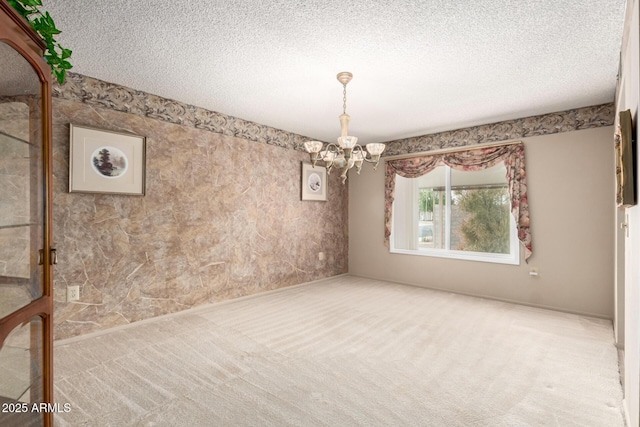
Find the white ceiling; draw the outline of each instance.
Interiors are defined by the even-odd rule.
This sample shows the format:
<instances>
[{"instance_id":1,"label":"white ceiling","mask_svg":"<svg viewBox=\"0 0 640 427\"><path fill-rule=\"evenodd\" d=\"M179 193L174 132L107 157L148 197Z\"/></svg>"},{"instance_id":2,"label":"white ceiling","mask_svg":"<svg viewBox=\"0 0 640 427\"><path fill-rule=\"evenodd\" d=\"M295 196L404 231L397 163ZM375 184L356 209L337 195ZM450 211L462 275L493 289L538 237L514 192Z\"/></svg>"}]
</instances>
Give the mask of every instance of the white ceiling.
<instances>
[{"instance_id":1,"label":"white ceiling","mask_svg":"<svg viewBox=\"0 0 640 427\"><path fill-rule=\"evenodd\" d=\"M351 116L350 134L358 136L362 143L385 141L603 103L613 102L623 25L625 0L366 0L230 0L184 1L166 0L44 0L44 5L62 31L57 40L72 49L75 72L321 140L332 141L339 135L338 115L342 112L342 87L335 77L339 71L351 71L355 76L347 88L347 111Z\"/></svg>"}]
</instances>

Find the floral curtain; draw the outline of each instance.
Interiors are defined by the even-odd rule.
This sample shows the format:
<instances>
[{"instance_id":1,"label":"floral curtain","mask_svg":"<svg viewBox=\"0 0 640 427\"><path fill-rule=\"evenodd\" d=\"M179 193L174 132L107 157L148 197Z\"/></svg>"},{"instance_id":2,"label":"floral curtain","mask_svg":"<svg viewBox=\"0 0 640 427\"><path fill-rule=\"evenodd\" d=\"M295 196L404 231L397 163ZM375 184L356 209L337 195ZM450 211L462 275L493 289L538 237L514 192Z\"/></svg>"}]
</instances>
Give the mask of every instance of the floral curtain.
<instances>
[{"instance_id":1,"label":"floral curtain","mask_svg":"<svg viewBox=\"0 0 640 427\"><path fill-rule=\"evenodd\" d=\"M532 250L526 179L524 148L523 142L514 144L481 148L401 159L387 161L385 173L385 245L389 248L392 219L392 207L394 199L395 183L396 174L406 178L415 178L423 175L434 169L438 164L443 163L454 169L466 171L475 171L491 167L503 160L506 167L506 176L511 202L511 212L516 222L518 238L525 248L525 262L531 256Z\"/></svg>"}]
</instances>

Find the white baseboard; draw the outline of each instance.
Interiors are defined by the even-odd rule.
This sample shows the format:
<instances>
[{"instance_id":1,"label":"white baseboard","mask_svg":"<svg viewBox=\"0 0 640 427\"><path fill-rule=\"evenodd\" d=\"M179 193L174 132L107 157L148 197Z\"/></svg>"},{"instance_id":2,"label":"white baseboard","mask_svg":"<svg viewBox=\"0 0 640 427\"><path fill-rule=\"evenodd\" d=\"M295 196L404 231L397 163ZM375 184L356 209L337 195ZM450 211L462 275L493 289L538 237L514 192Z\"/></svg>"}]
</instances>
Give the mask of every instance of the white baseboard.
<instances>
[{"instance_id":1,"label":"white baseboard","mask_svg":"<svg viewBox=\"0 0 640 427\"><path fill-rule=\"evenodd\" d=\"M632 426L629 416L627 401L626 399L623 399L623 403L624 415L626 427L638 427L636 426Z\"/></svg>"},{"instance_id":2,"label":"white baseboard","mask_svg":"<svg viewBox=\"0 0 640 427\"><path fill-rule=\"evenodd\" d=\"M214 306L235 302L267 294L277 293L289 289L296 287L304 286L350 275L348 272L343 274L332 276L311 281L256 293L239 297L211 303L207 303L183 310L154 317L149 318L126 324L112 327L72 337L54 341L54 346L59 346L115 332L145 323L161 320L185 314L194 314L208 309Z\"/></svg>"},{"instance_id":3,"label":"white baseboard","mask_svg":"<svg viewBox=\"0 0 640 427\"><path fill-rule=\"evenodd\" d=\"M436 287L437 286L428 286L421 284L371 276L361 274L349 273L352 276L398 284L449 293L467 296L503 302L536 308L577 315L602 319L611 321L613 323L611 316L583 311L571 310L559 307L541 304L530 303L518 300L496 297L488 295L471 293Z\"/></svg>"}]
</instances>

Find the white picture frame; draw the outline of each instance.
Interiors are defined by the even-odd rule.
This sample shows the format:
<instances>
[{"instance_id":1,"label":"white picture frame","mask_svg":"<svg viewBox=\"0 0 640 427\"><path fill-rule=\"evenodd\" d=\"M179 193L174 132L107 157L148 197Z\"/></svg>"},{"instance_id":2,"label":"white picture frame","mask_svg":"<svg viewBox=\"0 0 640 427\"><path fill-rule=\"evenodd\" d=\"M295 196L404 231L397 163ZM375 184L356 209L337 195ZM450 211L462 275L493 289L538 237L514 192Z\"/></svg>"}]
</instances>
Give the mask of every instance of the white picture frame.
<instances>
[{"instance_id":1,"label":"white picture frame","mask_svg":"<svg viewBox=\"0 0 640 427\"><path fill-rule=\"evenodd\" d=\"M301 172L301 200L306 201L327 201L327 174L326 167L317 165L315 167L308 163L303 162Z\"/></svg>"},{"instance_id":2,"label":"white picture frame","mask_svg":"<svg viewBox=\"0 0 640 427\"><path fill-rule=\"evenodd\" d=\"M145 190L146 138L138 135L103 130L70 124L69 192L115 194L144 196Z\"/></svg>"}]
</instances>

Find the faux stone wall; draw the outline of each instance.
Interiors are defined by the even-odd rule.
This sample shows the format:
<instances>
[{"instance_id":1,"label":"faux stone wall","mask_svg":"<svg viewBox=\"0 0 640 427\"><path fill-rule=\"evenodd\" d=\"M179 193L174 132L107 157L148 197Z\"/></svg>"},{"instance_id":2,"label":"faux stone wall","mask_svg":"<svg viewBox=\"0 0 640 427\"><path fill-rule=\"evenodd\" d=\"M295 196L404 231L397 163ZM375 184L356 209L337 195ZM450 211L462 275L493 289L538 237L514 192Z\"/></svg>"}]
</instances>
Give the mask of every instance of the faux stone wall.
<instances>
[{"instance_id":1,"label":"faux stone wall","mask_svg":"<svg viewBox=\"0 0 640 427\"><path fill-rule=\"evenodd\" d=\"M282 131L266 129L271 142L250 140L230 132L219 132L144 114L144 103L133 112L121 103L114 106L92 102L98 99L104 100L112 91L89 93L77 83L89 80L97 88L113 85L72 74L71 88L57 88L53 101L54 189L54 243L58 249L59 263L54 270L55 338L61 339L186 309L201 304L233 298L344 273L348 271L347 188L340 183L338 174L330 175L327 202L300 201L300 162L308 159L306 154L292 148L290 142L302 139ZM147 140L146 195L142 197L68 193L69 123L146 136ZM65 303L66 287L79 284L81 297L79 302ZM326 253L326 260L319 261L318 252ZM288 140L278 144L278 134Z\"/></svg>"}]
</instances>

